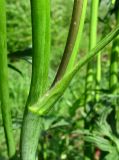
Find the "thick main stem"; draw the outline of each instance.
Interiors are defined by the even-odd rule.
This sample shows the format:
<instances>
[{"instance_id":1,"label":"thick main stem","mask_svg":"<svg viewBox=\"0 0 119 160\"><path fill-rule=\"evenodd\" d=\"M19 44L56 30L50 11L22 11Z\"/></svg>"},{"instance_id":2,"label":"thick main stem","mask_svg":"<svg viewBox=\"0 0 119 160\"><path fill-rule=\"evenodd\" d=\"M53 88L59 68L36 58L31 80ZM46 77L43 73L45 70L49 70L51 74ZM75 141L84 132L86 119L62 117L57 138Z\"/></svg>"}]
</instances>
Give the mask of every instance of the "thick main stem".
<instances>
[{"instance_id":1,"label":"thick main stem","mask_svg":"<svg viewBox=\"0 0 119 160\"><path fill-rule=\"evenodd\" d=\"M10 110L9 96L8 77L7 57L7 46L6 29L6 11L5 0L0 0L0 94L1 106L3 121L4 128L6 139L8 150L9 158L11 159L15 154L15 145L13 135L12 126L12 122Z\"/></svg>"},{"instance_id":2,"label":"thick main stem","mask_svg":"<svg viewBox=\"0 0 119 160\"><path fill-rule=\"evenodd\" d=\"M31 0L31 6L32 26L32 38L33 48L32 52L33 56L32 73L32 77L30 91L28 99L24 116L22 132L21 139L21 159L24 160L36 160L36 154L39 138L43 129L42 120L40 117L29 112L28 109L29 105L33 104L38 101L38 97L41 97L45 90L46 90L48 78L49 59L50 47L50 0Z\"/></svg>"}]
</instances>

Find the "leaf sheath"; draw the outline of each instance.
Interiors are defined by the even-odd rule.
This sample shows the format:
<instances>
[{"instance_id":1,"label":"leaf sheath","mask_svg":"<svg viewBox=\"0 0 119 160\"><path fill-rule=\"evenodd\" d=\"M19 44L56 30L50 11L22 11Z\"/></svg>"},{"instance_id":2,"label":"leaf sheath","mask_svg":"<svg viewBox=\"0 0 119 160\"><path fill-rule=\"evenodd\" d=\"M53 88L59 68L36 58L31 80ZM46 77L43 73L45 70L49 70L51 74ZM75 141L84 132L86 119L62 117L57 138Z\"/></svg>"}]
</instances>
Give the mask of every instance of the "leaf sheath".
<instances>
[{"instance_id":1,"label":"leaf sheath","mask_svg":"<svg viewBox=\"0 0 119 160\"><path fill-rule=\"evenodd\" d=\"M73 78L80 68L90 61L91 59L92 58L101 50L116 37L119 33L119 26L118 26L102 40L97 44L95 48L91 50L89 54L88 54L83 58L79 62L69 73L65 75L63 79L61 80L50 90L41 98L39 98L38 102L35 104L29 107L29 109L30 111L39 115L42 116L48 113L53 107L53 106L63 94L66 89Z\"/></svg>"}]
</instances>

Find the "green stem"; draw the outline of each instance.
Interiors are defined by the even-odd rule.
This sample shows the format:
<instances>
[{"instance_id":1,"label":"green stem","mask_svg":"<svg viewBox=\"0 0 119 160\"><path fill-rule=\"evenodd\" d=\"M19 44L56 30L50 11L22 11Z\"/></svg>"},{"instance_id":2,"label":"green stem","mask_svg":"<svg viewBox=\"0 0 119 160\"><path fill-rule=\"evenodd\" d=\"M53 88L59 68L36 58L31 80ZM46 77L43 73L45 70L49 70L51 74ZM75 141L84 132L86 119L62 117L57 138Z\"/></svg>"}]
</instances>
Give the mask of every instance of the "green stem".
<instances>
[{"instance_id":1,"label":"green stem","mask_svg":"<svg viewBox=\"0 0 119 160\"><path fill-rule=\"evenodd\" d=\"M117 88L118 80L118 60L119 46L118 47L119 39L119 35L113 42L112 50L111 54L111 58L110 71L110 92L114 94L117 94L117 92L118 86Z\"/></svg>"},{"instance_id":2,"label":"green stem","mask_svg":"<svg viewBox=\"0 0 119 160\"><path fill-rule=\"evenodd\" d=\"M111 93L116 94L117 94L117 92L118 86L117 88L118 80L118 61L119 49L119 45L118 47L119 43L119 36L118 36L114 39L113 43L111 55L110 70L110 89ZM116 13L117 25L119 24L119 6L118 9Z\"/></svg>"},{"instance_id":3,"label":"green stem","mask_svg":"<svg viewBox=\"0 0 119 160\"><path fill-rule=\"evenodd\" d=\"M89 51L96 46L97 36L97 30L98 14L98 10L99 0L92 0L91 3L91 10L90 25L90 29L89 44ZM86 97L85 102L86 106L88 106L87 104L93 100L94 94L93 96L94 90L94 72L93 67L94 69L94 65L93 61L92 61L88 63L87 68L86 84ZM100 68L97 68L98 75L99 77L99 74ZM91 110L89 109L91 108L86 108L87 111ZM99 60L99 55L98 57L98 62Z\"/></svg>"},{"instance_id":4,"label":"green stem","mask_svg":"<svg viewBox=\"0 0 119 160\"><path fill-rule=\"evenodd\" d=\"M31 0L31 7L32 25L32 43L33 47L32 52L33 52L32 59L32 77L30 91L28 101L28 105L37 101L38 97L42 95L46 89L47 88L48 76L49 65L50 49L50 13L49 8L50 4L49 0ZM32 96L35 95L34 97Z\"/></svg>"},{"instance_id":5,"label":"green stem","mask_svg":"<svg viewBox=\"0 0 119 160\"><path fill-rule=\"evenodd\" d=\"M97 63L96 76L96 101L98 102L100 99L100 89L101 75L101 53L99 52L97 56Z\"/></svg>"},{"instance_id":6,"label":"green stem","mask_svg":"<svg viewBox=\"0 0 119 160\"><path fill-rule=\"evenodd\" d=\"M36 115L33 114L28 111L28 107L36 102L37 102L38 98L42 96L47 87L48 77L49 62L50 48L50 0L31 0L31 6L32 26L32 34L33 52L32 50L33 55L32 74L31 86L29 95L28 99L24 116L22 132L21 139L21 159L24 160L35 160L36 158L36 152L38 144L39 136L43 129L42 120L42 118L40 118Z\"/></svg>"},{"instance_id":7,"label":"green stem","mask_svg":"<svg viewBox=\"0 0 119 160\"><path fill-rule=\"evenodd\" d=\"M6 11L5 0L0 0L0 94L1 106L2 112L3 122L5 133L6 139L8 150L9 158L12 158L15 154L16 150L15 149L15 145L13 135L12 126L12 122L10 110L9 104L10 106L9 100L8 77L7 57L7 46L6 29Z\"/></svg>"},{"instance_id":8,"label":"green stem","mask_svg":"<svg viewBox=\"0 0 119 160\"><path fill-rule=\"evenodd\" d=\"M114 95L118 94L118 69L119 65L118 64L119 48L119 36L117 36L114 40L113 42L111 55L110 64L110 78L109 85L111 94L115 94ZM115 124L115 127L117 131L118 135L119 133L119 108L117 104L117 100L114 100L112 103L112 104L114 107L115 112L110 115L110 122L113 128L114 124L112 123L114 120ZM114 8L118 8L117 9L115 13L116 17L117 25L119 24L119 1L116 1L115 4L116 7ZM112 118L113 116L113 120L112 122Z\"/></svg>"},{"instance_id":9,"label":"green stem","mask_svg":"<svg viewBox=\"0 0 119 160\"><path fill-rule=\"evenodd\" d=\"M93 60L89 62L87 66L86 84L85 93L85 111L88 113L91 109L92 105L91 101L92 103L93 102L95 97L94 94L94 85L95 81L94 76L94 60ZM97 30L98 14L98 10L99 0L92 0L91 3L91 9L90 24L90 28L89 45L89 51L96 46L97 38ZM85 159L89 159L87 158L93 159L92 148L93 147L89 147L89 143L87 141L84 145L85 149L84 153L85 155ZM90 121L87 121L87 118L85 121L85 129L89 129L90 127ZM97 74L99 77L99 72L100 66L98 66L97 70ZM98 63L99 61L99 52L98 54ZM97 76L96 78L96 83L97 81ZM96 97L97 99L97 95L96 93ZM95 84L97 85L97 83ZM97 90L97 86L96 87ZM90 104L91 103L91 106Z\"/></svg>"}]
</instances>

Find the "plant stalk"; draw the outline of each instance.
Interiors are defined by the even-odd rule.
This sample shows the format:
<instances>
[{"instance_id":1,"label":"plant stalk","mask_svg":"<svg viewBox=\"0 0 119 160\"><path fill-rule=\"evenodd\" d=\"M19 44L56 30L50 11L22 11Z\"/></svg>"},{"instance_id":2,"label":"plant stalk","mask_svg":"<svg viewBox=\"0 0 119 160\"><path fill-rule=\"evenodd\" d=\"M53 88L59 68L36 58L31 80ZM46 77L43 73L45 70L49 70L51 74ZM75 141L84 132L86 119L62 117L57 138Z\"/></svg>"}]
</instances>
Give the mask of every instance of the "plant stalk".
<instances>
[{"instance_id":1,"label":"plant stalk","mask_svg":"<svg viewBox=\"0 0 119 160\"><path fill-rule=\"evenodd\" d=\"M71 57L72 51L75 43L79 28L81 29L80 26L83 28L82 26L82 22L84 25L84 19L86 18L82 18L82 14L83 6L86 11L86 7L85 9L83 2L84 4L84 0L74 0L74 4L73 9L71 22L68 36L65 48L61 62L56 75L55 79L53 83L53 85L62 78L65 73L66 70Z\"/></svg>"},{"instance_id":2,"label":"plant stalk","mask_svg":"<svg viewBox=\"0 0 119 160\"><path fill-rule=\"evenodd\" d=\"M94 60L90 61L87 66L86 82L85 95L85 110L87 114L90 112L92 105L92 101L93 103L94 99L98 97L98 95L96 91L96 96L95 98L94 91L94 86L95 88L94 84L96 81L96 89L100 88L99 87L99 83L100 77L99 78L100 74L100 53L98 53L97 58L98 59L97 62L98 63L97 66L97 71L96 80L95 82L94 75ZM97 38L97 31L98 15L98 10L99 0L92 0L91 2L90 23L90 27L89 44L89 51L96 46ZM89 144L88 142L85 142L84 147L85 147L84 151L85 157L85 159L91 158L91 159L93 158L92 149L93 148L89 147L88 148ZM87 118L85 121L85 129L89 129L90 127L90 121L87 121Z\"/></svg>"},{"instance_id":3,"label":"plant stalk","mask_svg":"<svg viewBox=\"0 0 119 160\"><path fill-rule=\"evenodd\" d=\"M110 70L110 92L113 94L117 94L118 88L117 86L118 82L118 63L119 49L119 45L118 47L119 43L119 36L118 36L114 39L113 43L111 55ZM118 26L119 23L119 6L118 9L115 14L116 16L116 22Z\"/></svg>"},{"instance_id":4,"label":"plant stalk","mask_svg":"<svg viewBox=\"0 0 119 160\"><path fill-rule=\"evenodd\" d=\"M25 110L23 124L21 138L21 159L24 160L36 160L37 155L36 154L39 138L43 129L43 127L42 118L29 112L28 109L29 105L33 105L36 101L37 103L38 98L42 96L47 87L48 77L49 64L50 52L50 0L31 0L31 7L32 27L32 41L33 47L32 54L33 59L32 68L32 77L30 91Z\"/></svg>"},{"instance_id":5,"label":"plant stalk","mask_svg":"<svg viewBox=\"0 0 119 160\"><path fill-rule=\"evenodd\" d=\"M117 36L114 40L113 42L110 60L110 79L109 83L110 93L116 96L117 95L119 90L118 89L118 81L119 83L118 75L118 71L119 63L118 65L119 49L119 36ZM115 129L118 134L119 134L119 108L117 103L117 99L115 99L112 103L112 104L114 107L114 112L112 112L109 118L110 122L112 126L112 127L116 127L113 129ZM115 6L116 10L115 8L116 24L117 22L116 26L117 25L119 24L119 1L115 1ZM114 121L114 125L113 123Z\"/></svg>"},{"instance_id":6,"label":"plant stalk","mask_svg":"<svg viewBox=\"0 0 119 160\"><path fill-rule=\"evenodd\" d=\"M97 30L98 14L98 10L99 0L92 0L91 3L91 10L90 25L90 29L89 44L89 51L96 46L97 36ZM86 107L86 111L89 111L90 109L88 105L87 104L91 102L93 100L94 94L94 64L93 59L92 61L88 63L87 68L86 83L86 92L85 90L86 94L85 101ZM98 57L97 72L97 77L95 77L99 79L98 80L100 79L100 69L101 71L100 64L100 53L98 53Z\"/></svg>"},{"instance_id":7,"label":"plant stalk","mask_svg":"<svg viewBox=\"0 0 119 160\"><path fill-rule=\"evenodd\" d=\"M8 78L7 55L7 44L6 27L6 7L5 0L0 0L0 93L1 107L2 113L3 123L5 134L7 145L9 158L11 159L15 154L16 151L15 146L14 138L12 128L12 120L10 110L9 95Z\"/></svg>"}]
</instances>

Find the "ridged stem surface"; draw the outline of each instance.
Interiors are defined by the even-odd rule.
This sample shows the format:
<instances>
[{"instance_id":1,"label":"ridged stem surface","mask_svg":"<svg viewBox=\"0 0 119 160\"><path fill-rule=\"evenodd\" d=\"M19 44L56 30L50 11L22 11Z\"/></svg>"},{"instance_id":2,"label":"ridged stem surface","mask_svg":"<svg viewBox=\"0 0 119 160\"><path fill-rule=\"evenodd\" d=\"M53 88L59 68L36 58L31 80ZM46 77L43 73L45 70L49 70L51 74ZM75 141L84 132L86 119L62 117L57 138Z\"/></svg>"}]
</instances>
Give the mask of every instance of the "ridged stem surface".
<instances>
[{"instance_id":1,"label":"ridged stem surface","mask_svg":"<svg viewBox=\"0 0 119 160\"><path fill-rule=\"evenodd\" d=\"M36 154L39 138L41 133L43 129L42 120L40 117L29 112L28 109L29 105L32 105L37 102L38 98L42 96L47 87L48 77L49 64L50 50L50 0L31 0L31 7L32 27L32 41L33 47L32 54L33 59L32 70L32 77L30 91L28 99L24 116L22 131L21 140L21 159L24 160L36 160Z\"/></svg>"}]
</instances>

